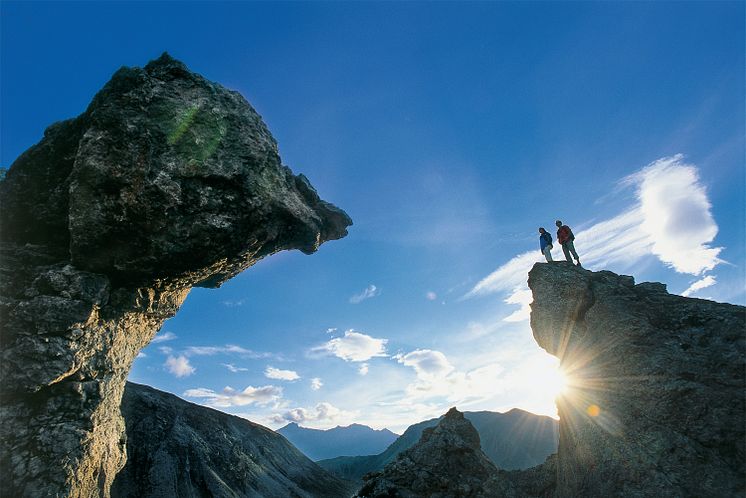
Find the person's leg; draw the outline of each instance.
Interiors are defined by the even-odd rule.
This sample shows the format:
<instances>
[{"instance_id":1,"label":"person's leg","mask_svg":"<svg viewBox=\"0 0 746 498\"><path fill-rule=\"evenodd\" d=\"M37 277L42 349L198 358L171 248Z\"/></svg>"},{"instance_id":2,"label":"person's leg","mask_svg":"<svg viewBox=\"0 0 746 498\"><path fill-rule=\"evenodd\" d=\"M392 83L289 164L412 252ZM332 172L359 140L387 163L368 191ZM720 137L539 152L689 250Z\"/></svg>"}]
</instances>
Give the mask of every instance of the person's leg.
<instances>
[{"instance_id":1,"label":"person's leg","mask_svg":"<svg viewBox=\"0 0 746 498\"><path fill-rule=\"evenodd\" d=\"M562 244L562 249L564 254L567 261L571 263L573 262L572 258L568 249L568 244L572 242L566 242Z\"/></svg>"},{"instance_id":2,"label":"person's leg","mask_svg":"<svg viewBox=\"0 0 746 498\"><path fill-rule=\"evenodd\" d=\"M566 244L570 253L574 256L574 257L579 263L579 258L576 251L574 247L574 242L572 241L568 241Z\"/></svg>"},{"instance_id":3,"label":"person's leg","mask_svg":"<svg viewBox=\"0 0 746 498\"><path fill-rule=\"evenodd\" d=\"M549 246L546 246L543 251L543 253L548 263L549 262L553 262L553 261L550 248Z\"/></svg>"}]
</instances>

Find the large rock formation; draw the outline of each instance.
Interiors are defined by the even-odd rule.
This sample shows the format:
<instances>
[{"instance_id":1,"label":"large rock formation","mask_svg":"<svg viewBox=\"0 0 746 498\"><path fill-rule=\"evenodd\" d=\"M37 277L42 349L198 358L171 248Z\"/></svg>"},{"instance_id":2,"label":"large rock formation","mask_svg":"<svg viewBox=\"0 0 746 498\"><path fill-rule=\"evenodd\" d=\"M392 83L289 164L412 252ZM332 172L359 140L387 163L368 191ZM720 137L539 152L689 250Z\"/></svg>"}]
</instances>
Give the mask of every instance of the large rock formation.
<instances>
[{"instance_id":1,"label":"large rock formation","mask_svg":"<svg viewBox=\"0 0 746 498\"><path fill-rule=\"evenodd\" d=\"M384 467L383 471L367 475L365 483L358 493L359 498L399 497L404 498L426 497L435 498L460 497L485 497L490 496L485 486L498 470L481 450L479 435L470 422L462 414L453 407L446 414L436 427L425 429L418 443L398 455L396 459Z\"/></svg>"},{"instance_id":2,"label":"large rock formation","mask_svg":"<svg viewBox=\"0 0 746 498\"><path fill-rule=\"evenodd\" d=\"M216 287L265 256L284 249L298 249L311 254L322 242L343 237L351 221L345 213L320 199L304 176L294 176L279 158L276 144L260 117L242 97L189 71L184 65L165 54L143 68L120 68L79 117L49 126L43 139L17 159L0 184L0 244L0 343L0 425L2 489L6 496L108 496L111 482L125 461L123 427L119 406L128 370L139 349L149 342L165 319L175 314L192 286Z\"/></svg>"},{"instance_id":3,"label":"large rock formation","mask_svg":"<svg viewBox=\"0 0 746 498\"><path fill-rule=\"evenodd\" d=\"M484 411L474 412L463 412L464 417L473 425L479 435L481 449L485 454L498 468L509 470L526 469L543 463L549 456L557 451L558 429L557 421L549 417L536 415L519 409L513 409L505 413ZM415 445L426 428L437 426L442 417L428 420L412 425L384 451L375 455L330 458L316 462L322 467L340 477L351 480L359 481L365 474L382 470L384 466L395 459L397 455Z\"/></svg>"},{"instance_id":4,"label":"large rock formation","mask_svg":"<svg viewBox=\"0 0 746 498\"><path fill-rule=\"evenodd\" d=\"M127 383L122 401L122 413L126 422L127 445L127 464L117 476L111 489L112 498L215 497L236 498L243 497L290 498L312 497L347 498L355 491L352 485L329 474L312 462L282 436L262 426L238 417L187 402L173 395L145 386Z\"/></svg>"},{"instance_id":5,"label":"large rock formation","mask_svg":"<svg viewBox=\"0 0 746 498\"><path fill-rule=\"evenodd\" d=\"M435 439L425 431L420 442L378 473L369 475L359 495L369 497L459 496L504 498L645 497L736 497L746 493L746 307L670 295L660 283L635 284L633 278L605 271L593 272L562 262L536 264L529 274L529 286L534 294L530 323L537 343L558 358L571 386L557 399L560 416L559 449L543 464L526 470L506 471L483 465L468 438L452 435L470 432L466 429L450 430L450 436ZM437 429L442 434L447 416Z\"/></svg>"},{"instance_id":6,"label":"large rock formation","mask_svg":"<svg viewBox=\"0 0 746 498\"><path fill-rule=\"evenodd\" d=\"M746 308L668 294L663 284L653 283L634 284L633 278L605 271L592 272L564 263L536 264L529 274L529 286L533 292L531 326L538 344L561 360L561 367L570 381L570 389L557 400L561 420L555 497L600 496L669 496L673 497L744 496L746 487Z\"/></svg>"}]
</instances>

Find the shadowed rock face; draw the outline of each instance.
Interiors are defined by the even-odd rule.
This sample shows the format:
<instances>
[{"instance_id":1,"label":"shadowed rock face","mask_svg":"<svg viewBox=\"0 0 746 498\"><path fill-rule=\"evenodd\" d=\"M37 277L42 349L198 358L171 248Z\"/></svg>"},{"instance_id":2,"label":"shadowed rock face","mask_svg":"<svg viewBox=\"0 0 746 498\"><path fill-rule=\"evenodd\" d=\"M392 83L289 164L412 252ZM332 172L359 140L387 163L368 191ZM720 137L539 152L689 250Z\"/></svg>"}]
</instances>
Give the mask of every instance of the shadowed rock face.
<instances>
[{"instance_id":1,"label":"shadowed rock face","mask_svg":"<svg viewBox=\"0 0 746 498\"><path fill-rule=\"evenodd\" d=\"M746 409L744 393L746 389L746 311L744 307L670 295L661 283L634 284L633 278L604 271L592 272L563 263L536 264L528 276L533 295L531 326L538 344L559 359L572 387L558 400L560 431L555 496L743 496L746 489Z\"/></svg>"},{"instance_id":2,"label":"shadowed rock face","mask_svg":"<svg viewBox=\"0 0 746 498\"><path fill-rule=\"evenodd\" d=\"M0 437L3 447L0 463L4 492L11 496L108 496L112 480L125 461L123 427L119 406L127 373L138 351L150 341L165 320L175 314L192 286L216 287L265 256L287 248L313 253L322 242L343 237L351 221L343 211L321 200L304 176L295 176L281 163L275 142L259 116L242 97L189 71L184 65L165 54L143 68L121 68L79 117L49 126L42 141L19 156L0 185L0 257L0 314L2 351L0 355Z\"/></svg>"},{"instance_id":3,"label":"shadowed rock face","mask_svg":"<svg viewBox=\"0 0 746 498\"><path fill-rule=\"evenodd\" d=\"M117 476L111 490L113 498L212 497L246 497L259 496L269 498L349 497L353 493L352 485L325 472L280 435L262 426L241 418L184 401L173 395L145 386L127 383L122 402L122 412L126 423L127 441L127 464Z\"/></svg>"},{"instance_id":4,"label":"shadowed rock face","mask_svg":"<svg viewBox=\"0 0 746 498\"><path fill-rule=\"evenodd\" d=\"M470 422L453 407L435 427L425 429L418 443L398 455L396 459L384 467L383 471L371 474L365 477L366 482L356 496L362 498L389 497L413 498L418 497L484 497L488 496L485 486L489 479L497 473L497 469L481 450L479 435Z\"/></svg>"}]
</instances>

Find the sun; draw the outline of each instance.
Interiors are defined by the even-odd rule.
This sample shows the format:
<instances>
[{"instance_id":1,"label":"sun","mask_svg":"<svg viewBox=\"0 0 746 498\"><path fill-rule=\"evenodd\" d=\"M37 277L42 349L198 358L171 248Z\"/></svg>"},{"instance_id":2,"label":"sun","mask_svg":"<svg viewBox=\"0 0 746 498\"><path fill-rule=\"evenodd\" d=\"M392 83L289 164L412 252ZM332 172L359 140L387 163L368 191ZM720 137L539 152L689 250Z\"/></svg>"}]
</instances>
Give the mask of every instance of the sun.
<instances>
[{"instance_id":1,"label":"sun","mask_svg":"<svg viewBox=\"0 0 746 498\"><path fill-rule=\"evenodd\" d=\"M534 413L548 415L557 419L558 414L555 400L568 393L568 378L559 367L559 359L549 355L542 355L531 359L517 368L511 379L515 384L513 385L523 393L525 408Z\"/></svg>"}]
</instances>

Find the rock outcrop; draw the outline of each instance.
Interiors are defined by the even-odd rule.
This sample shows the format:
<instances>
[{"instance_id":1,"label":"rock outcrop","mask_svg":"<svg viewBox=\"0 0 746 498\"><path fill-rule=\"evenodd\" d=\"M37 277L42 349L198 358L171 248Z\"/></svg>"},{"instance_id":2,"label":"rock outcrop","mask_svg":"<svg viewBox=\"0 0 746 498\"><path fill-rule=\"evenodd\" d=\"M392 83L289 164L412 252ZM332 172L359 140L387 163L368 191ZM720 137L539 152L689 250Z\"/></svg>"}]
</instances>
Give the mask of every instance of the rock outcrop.
<instances>
[{"instance_id":1,"label":"rock outcrop","mask_svg":"<svg viewBox=\"0 0 746 498\"><path fill-rule=\"evenodd\" d=\"M127 464L117 476L111 489L112 498L213 497L235 498L259 496L269 498L349 497L355 491L351 485L324 471L304 455L283 437L267 428L238 417L187 402L173 395L142 385L127 383L122 401L122 413L125 419L127 439Z\"/></svg>"},{"instance_id":2,"label":"rock outcrop","mask_svg":"<svg viewBox=\"0 0 746 498\"><path fill-rule=\"evenodd\" d=\"M49 126L42 141L19 156L0 183L0 314L2 351L0 357L0 439L3 449L0 461L5 496L108 497L110 485L125 460L123 426L119 406L127 374L138 351L149 342L165 320L175 314L192 286L216 287L265 256L287 248L312 253L325 241L343 237L351 221L343 211L320 199L305 177L293 175L281 162L275 141L259 116L242 96L189 71L184 65L165 54L143 68L120 68L79 117Z\"/></svg>"},{"instance_id":3,"label":"rock outcrop","mask_svg":"<svg viewBox=\"0 0 746 498\"><path fill-rule=\"evenodd\" d=\"M559 450L541 465L525 470L505 471L490 466L475 454L474 440L452 410L432 433L424 432L421 441L379 472L367 476L359 497L461 496L503 498L646 497L736 497L746 493L746 307L668 294L663 283L635 284L633 278L605 271L593 272L562 262L536 264L528 276L533 296L531 326L538 345L559 358L570 387L557 399L560 416Z\"/></svg>"},{"instance_id":4,"label":"rock outcrop","mask_svg":"<svg viewBox=\"0 0 746 498\"><path fill-rule=\"evenodd\" d=\"M484 411L474 412L463 412L464 417L473 425L479 435L481 449L485 454L498 468L508 470L527 469L543 463L550 455L556 453L559 428L557 421L547 416L541 416L518 409L513 409L505 413ZM384 451L379 454L353 457L340 457L317 461L320 466L341 478L358 481L366 474L382 470L384 466L395 459L397 455L415 445L426 428L436 426L442 417L428 420L412 425Z\"/></svg>"},{"instance_id":5,"label":"rock outcrop","mask_svg":"<svg viewBox=\"0 0 746 498\"><path fill-rule=\"evenodd\" d=\"M633 278L605 271L593 272L564 263L536 264L529 274L529 286L533 292L531 327L539 345L558 358L571 386L558 400L560 435L554 497L598 496L645 496L656 497L745 496L746 484L746 307L670 295L661 283L635 284Z\"/></svg>"},{"instance_id":6,"label":"rock outcrop","mask_svg":"<svg viewBox=\"0 0 746 498\"><path fill-rule=\"evenodd\" d=\"M497 469L481 450L479 435L470 422L456 409L452 407L435 427L425 429L418 443L398 455L396 459L384 467L383 471L367 475L363 486L357 496L361 498L372 498L395 497L405 498L426 497L435 498L458 497L486 497L491 496L485 486L496 473Z\"/></svg>"}]
</instances>

